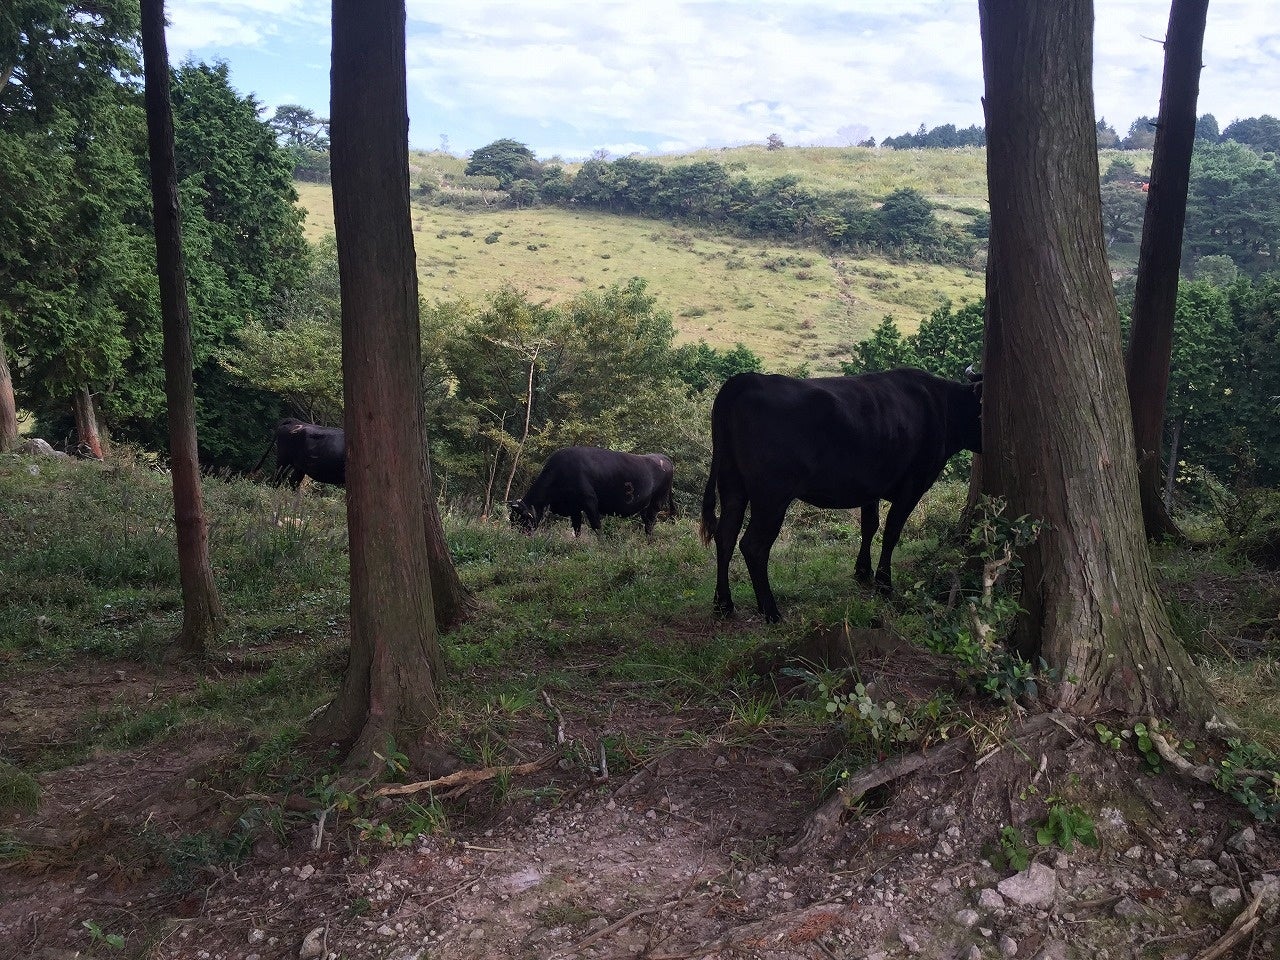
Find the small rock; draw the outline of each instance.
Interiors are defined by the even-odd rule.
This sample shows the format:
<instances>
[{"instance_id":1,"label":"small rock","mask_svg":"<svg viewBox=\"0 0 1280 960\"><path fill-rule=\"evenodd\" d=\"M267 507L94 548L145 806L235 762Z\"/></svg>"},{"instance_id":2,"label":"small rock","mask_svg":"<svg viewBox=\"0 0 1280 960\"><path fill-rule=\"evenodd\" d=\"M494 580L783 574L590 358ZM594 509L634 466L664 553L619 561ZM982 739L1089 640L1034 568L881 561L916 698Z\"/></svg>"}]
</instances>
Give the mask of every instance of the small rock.
<instances>
[{"instance_id":1,"label":"small rock","mask_svg":"<svg viewBox=\"0 0 1280 960\"><path fill-rule=\"evenodd\" d=\"M376 932L381 936L387 937L391 937L395 935L395 931L393 927L388 924L383 924L378 927Z\"/></svg>"},{"instance_id":2,"label":"small rock","mask_svg":"<svg viewBox=\"0 0 1280 960\"><path fill-rule=\"evenodd\" d=\"M1005 909L1006 903L1001 894L994 889L986 888L981 891L978 898L978 906L984 910L988 911Z\"/></svg>"},{"instance_id":3,"label":"small rock","mask_svg":"<svg viewBox=\"0 0 1280 960\"><path fill-rule=\"evenodd\" d=\"M324 951L323 943L325 931L325 926L313 928L304 938L300 947L298 955L299 960L309 960L320 957Z\"/></svg>"},{"instance_id":4,"label":"small rock","mask_svg":"<svg viewBox=\"0 0 1280 960\"><path fill-rule=\"evenodd\" d=\"M266 934L264 930L254 928L249 931L247 941L250 944L254 944L264 942L266 938Z\"/></svg>"},{"instance_id":5,"label":"small rock","mask_svg":"<svg viewBox=\"0 0 1280 960\"><path fill-rule=\"evenodd\" d=\"M982 960L981 950L975 945L970 947L969 951L967 955L967 960Z\"/></svg>"},{"instance_id":6,"label":"small rock","mask_svg":"<svg viewBox=\"0 0 1280 960\"><path fill-rule=\"evenodd\" d=\"M1116 916L1127 919L1133 919L1146 917L1149 915L1147 909L1133 899L1124 896L1115 906L1113 911Z\"/></svg>"},{"instance_id":7,"label":"small rock","mask_svg":"<svg viewBox=\"0 0 1280 960\"><path fill-rule=\"evenodd\" d=\"M477 927L468 934L470 940L482 940L486 935L485 930L481 927Z\"/></svg>"},{"instance_id":8,"label":"small rock","mask_svg":"<svg viewBox=\"0 0 1280 960\"><path fill-rule=\"evenodd\" d=\"M1204 859L1195 859L1187 862L1182 865L1182 873L1188 876L1209 876L1217 871L1217 866L1212 860Z\"/></svg>"},{"instance_id":9,"label":"small rock","mask_svg":"<svg viewBox=\"0 0 1280 960\"><path fill-rule=\"evenodd\" d=\"M309 863L299 869L298 874L299 879L306 880L310 878L315 872L315 867Z\"/></svg>"},{"instance_id":10,"label":"small rock","mask_svg":"<svg viewBox=\"0 0 1280 960\"><path fill-rule=\"evenodd\" d=\"M1144 849L1141 845L1133 845L1124 852L1124 857L1127 859L1134 860L1141 859Z\"/></svg>"},{"instance_id":11,"label":"small rock","mask_svg":"<svg viewBox=\"0 0 1280 960\"><path fill-rule=\"evenodd\" d=\"M885 951L881 950L867 954L865 960L886 960L887 954Z\"/></svg>"},{"instance_id":12,"label":"small rock","mask_svg":"<svg viewBox=\"0 0 1280 960\"><path fill-rule=\"evenodd\" d=\"M1053 939L1047 939L1043 944L1040 949L1030 960L1067 960L1069 955L1067 946L1064 942Z\"/></svg>"},{"instance_id":13,"label":"small rock","mask_svg":"<svg viewBox=\"0 0 1280 960\"><path fill-rule=\"evenodd\" d=\"M919 952L921 948L915 937L906 930L899 931L899 939L907 948L911 953L915 953Z\"/></svg>"},{"instance_id":14,"label":"small rock","mask_svg":"<svg viewBox=\"0 0 1280 960\"><path fill-rule=\"evenodd\" d=\"M1256 834L1252 827L1246 827L1227 841L1227 845L1242 852L1251 853L1256 847Z\"/></svg>"},{"instance_id":15,"label":"small rock","mask_svg":"<svg viewBox=\"0 0 1280 960\"><path fill-rule=\"evenodd\" d=\"M1037 907L1048 906L1055 901L1057 894L1057 882L1055 870L1038 862L1033 862L1028 869L1002 881L997 886L999 893L1016 905Z\"/></svg>"},{"instance_id":16,"label":"small rock","mask_svg":"<svg viewBox=\"0 0 1280 960\"><path fill-rule=\"evenodd\" d=\"M972 928L978 921L980 916L976 910L966 908L959 911L953 916L957 923L966 928Z\"/></svg>"},{"instance_id":17,"label":"small rock","mask_svg":"<svg viewBox=\"0 0 1280 960\"><path fill-rule=\"evenodd\" d=\"M1000 939L999 944L1000 949L1003 956L1011 958L1017 955L1018 949L1018 944L1014 939L1007 935L1003 935Z\"/></svg>"},{"instance_id":18,"label":"small rock","mask_svg":"<svg viewBox=\"0 0 1280 960\"><path fill-rule=\"evenodd\" d=\"M935 893L942 894L949 893L952 889L952 882L944 878L938 880L931 884L931 888Z\"/></svg>"},{"instance_id":19,"label":"small rock","mask_svg":"<svg viewBox=\"0 0 1280 960\"><path fill-rule=\"evenodd\" d=\"M1280 874L1267 874L1260 880L1250 883L1250 893L1252 899L1261 896L1262 901L1261 908L1265 910L1280 904Z\"/></svg>"},{"instance_id":20,"label":"small rock","mask_svg":"<svg viewBox=\"0 0 1280 960\"><path fill-rule=\"evenodd\" d=\"M1242 902L1242 894L1238 887L1214 886L1209 890L1209 898L1212 909L1219 914L1235 913L1240 909Z\"/></svg>"}]
</instances>

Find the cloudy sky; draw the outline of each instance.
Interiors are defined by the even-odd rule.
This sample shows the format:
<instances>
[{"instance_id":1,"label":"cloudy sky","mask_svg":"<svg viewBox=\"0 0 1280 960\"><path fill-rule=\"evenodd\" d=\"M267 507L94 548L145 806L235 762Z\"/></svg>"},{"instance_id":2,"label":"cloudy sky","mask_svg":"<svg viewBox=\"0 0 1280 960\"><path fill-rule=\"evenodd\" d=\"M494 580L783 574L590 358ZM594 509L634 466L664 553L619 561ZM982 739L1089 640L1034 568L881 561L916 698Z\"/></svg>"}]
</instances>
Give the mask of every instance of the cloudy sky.
<instances>
[{"instance_id":1,"label":"cloudy sky","mask_svg":"<svg viewBox=\"0 0 1280 960\"><path fill-rule=\"evenodd\" d=\"M601 148L616 156L758 142L775 132L789 145L843 145L944 124L980 124L982 83L977 0L552 0L407 0L410 145L462 154L504 136L527 143L540 158L579 159ZM234 85L267 107L294 102L328 115L329 3L324 0L168 0L170 57L227 61ZM1275 0L1213 0L1209 7L1199 111L1213 113L1222 127L1237 118L1280 114L1280 24ZM1162 66L1161 39L1167 24L1170 0L1095 0L1095 97L1097 113L1124 135L1135 117L1157 113Z\"/></svg>"}]
</instances>

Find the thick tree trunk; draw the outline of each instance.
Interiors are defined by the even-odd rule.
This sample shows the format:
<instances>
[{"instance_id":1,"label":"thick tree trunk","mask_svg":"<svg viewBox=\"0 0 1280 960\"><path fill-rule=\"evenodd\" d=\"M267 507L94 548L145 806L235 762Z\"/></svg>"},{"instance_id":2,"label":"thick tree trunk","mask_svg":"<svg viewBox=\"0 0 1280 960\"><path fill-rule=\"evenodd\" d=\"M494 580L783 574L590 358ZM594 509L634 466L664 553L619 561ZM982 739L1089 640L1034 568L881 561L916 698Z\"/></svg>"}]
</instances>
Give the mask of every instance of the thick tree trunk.
<instances>
[{"instance_id":1,"label":"thick tree trunk","mask_svg":"<svg viewBox=\"0 0 1280 960\"><path fill-rule=\"evenodd\" d=\"M434 684L444 668L435 629L425 503L429 492L421 384L417 284L409 202L404 0L333 0L331 164L342 301L342 343L347 459L346 485L351 577L351 653L341 693L318 722L320 736L349 748L348 759L355 766L369 766L393 739L398 749L418 755L439 709Z\"/></svg>"},{"instance_id":2,"label":"thick tree trunk","mask_svg":"<svg viewBox=\"0 0 1280 960\"><path fill-rule=\"evenodd\" d=\"M172 641L172 652L184 656L202 655L220 627L223 614L209 558L207 524L203 502L197 441L190 318L181 241L180 209L176 168L163 0L140 0L150 167L158 273L161 301L164 363L170 459L180 575L184 607L183 625Z\"/></svg>"},{"instance_id":3,"label":"thick tree trunk","mask_svg":"<svg viewBox=\"0 0 1280 960\"><path fill-rule=\"evenodd\" d=\"M15 449L18 443L17 408L11 373L7 359L3 337L3 329L0 327L0 454Z\"/></svg>"},{"instance_id":4,"label":"thick tree trunk","mask_svg":"<svg viewBox=\"0 0 1280 960\"><path fill-rule=\"evenodd\" d=\"M101 439L92 395L88 387L79 387L73 395L72 402L78 443L85 453L99 460L104 459L103 445Z\"/></svg>"},{"instance_id":5,"label":"thick tree trunk","mask_svg":"<svg viewBox=\"0 0 1280 960\"><path fill-rule=\"evenodd\" d=\"M1021 0L980 0L985 81L993 262L999 294L996 322L987 330L984 393L984 472L990 492L1007 496L1014 515L1027 514L1047 522L1041 538L1027 553L1019 647L1023 655L1041 655L1061 675L1050 696L1063 708L1084 714L1107 709L1207 719L1212 701L1204 681L1174 635L1155 584L1141 521L1132 428L1126 397L1119 324L1102 237L1091 70L1093 12L1090 0L1027 4Z\"/></svg>"},{"instance_id":6,"label":"thick tree trunk","mask_svg":"<svg viewBox=\"0 0 1280 960\"><path fill-rule=\"evenodd\" d=\"M1126 373L1138 458L1138 478L1145 529L1148 537L1181 536L1161 497L1162 472L1160 456L1170 368L1178 282L1192 154L1195 135L1199 77L1208 0L1173 0L1165 44L1165 61L1159 115L1141 244L1129 347L1126 358Z\"/></svg>"}]
</instances>

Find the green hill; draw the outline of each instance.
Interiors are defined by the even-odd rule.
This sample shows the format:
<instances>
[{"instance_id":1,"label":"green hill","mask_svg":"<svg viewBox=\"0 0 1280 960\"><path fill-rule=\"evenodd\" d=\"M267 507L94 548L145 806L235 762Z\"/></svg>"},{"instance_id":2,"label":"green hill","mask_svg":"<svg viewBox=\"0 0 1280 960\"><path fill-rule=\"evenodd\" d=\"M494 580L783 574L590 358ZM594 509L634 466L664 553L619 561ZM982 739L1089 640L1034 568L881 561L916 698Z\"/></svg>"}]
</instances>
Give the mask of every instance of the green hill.
<instances>
[{"instance_id":1,"label":"green hill","mask_svg":"<svg viewBox=\"0 0 1280 960\"><path fill-rule=\"evenodd\" d=\"M516 210L505 206L465 210L432 204L414 192L413 221L421 294L429 300L481 298L508 283L536 298L559 304L583 288L596 289L637 275L645 278L661 304L673 314L681 342L701 339L722 348L741 340L775 368L807 363L813 372L831 372L885 315L892 315L907 333L944 300L959 305L984 293L981 267L954 267L828 255L818 248L769 243L649 219L551 207ZM654 158L664 164L714 159L732 173L756 179L793 175L817 191L853 190L874 198L904 187L916 189L935 205L939 218L962 222L986 208L985 152L979 149L893 151L862 148L786 148L744 147ZM307 211L307 238L317 241L334 229L329 185L298 183L300 203ZM460 178L467 161L435 151L410 155L412 184ZM1136 162L1139 169L1149 165L1149 157Z\"/></svg>"}]
</instances>

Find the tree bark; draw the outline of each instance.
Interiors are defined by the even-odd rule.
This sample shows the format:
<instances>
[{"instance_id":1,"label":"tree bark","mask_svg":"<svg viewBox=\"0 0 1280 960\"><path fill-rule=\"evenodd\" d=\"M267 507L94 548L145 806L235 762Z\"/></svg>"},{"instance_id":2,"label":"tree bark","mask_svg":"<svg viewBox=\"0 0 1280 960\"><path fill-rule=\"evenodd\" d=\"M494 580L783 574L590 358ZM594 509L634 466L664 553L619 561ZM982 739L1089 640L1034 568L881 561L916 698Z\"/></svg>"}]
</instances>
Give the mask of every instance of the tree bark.
<instances>
[{"instance_id":1,"label":"tree bark","mask_svg":"<svg viewBox=\"0 0 1280 960\"><path fill-rule=\"evenodd\" d=\"M1161 495L1161 450L1171 359L1176 302L1190 172L1195 134L1199 79L1208 0L1173 0L1165 44L1165 60L1159 114L1141 243L1130 340L1126 360L1126 373L1138 460L1138 478L1145 529L1148 537L1182 536Z\"/></svg>"},{"instance_id":2,"label":"tree bark","mask_svg":"<svg viewBox=\"0 0 1280 960\"><path fill-rule=\"evenodd\" d=\"M1026 514L1046 521L1044 533L1025 555L1023 616L1016 640L1023 656L1041 656L1061 673L1049 696L1063 709L1082 714L1111 709L1207 720L1213 701L1203 679L1174 635L1155 584L1141 519L1131 418L1127 407L1119 325L1102 235L1091 70L1093 8L1091 0L1027 3L1022 0L980 0L994 269L1000 299L987 332L984 389L984 474L989 492L1007 497L1014 515Z\"/></svg>"},{"instance_id":3,"label":"tree bark","mask_svg":"<svg viewBox=\"0 0 1280 960\"><path fill-rule=\"evenodd\" d=\"M87 386L82 386L75 391L72 398L74 419L76 428L78 444L93 457L99 460L104 459L103 447L91 392Z\"/></svg>"},{"instance_id":4,"label":"tree bark","mask_svg":"<svg viewBox=\"0 0 1280 960\"><path fill-rule=\"evenodd\" d=\"M192 342L184 260L181 243L181 223L166 40L164 30L164 0L141 0L141 20L151 185L162 318L163 347L170 461L180 575L184 610L182 627L172 641L172 652L180 656L201 656L220 628L223 614L209 558L208 533L201 483L195 415Z\"/></svg>"},{"instance_id":5,"label":"tree bark","mask_svg":"<svg viewBox=\"0 0 1280 960\"><path fill-rule=\"evenodd\" d=\"M441 633L447 632L467 618L475 606L474 597L463 585L457 573L443 528L436 498L427 437L424 432L422 443L427 456L424 495L424 522L432 589L432 596L436 629Z\"/></svg>"},{"instance_id":6,"label":"tree bark","mask_svg":"<svg viewBox=\"0 0 1280 960\"><path fill-rule=\"evenodd\" d=\"M346 484L351 586L351 651L341 693L317 722L319 735L346 748L351 766L370 767L391 742L412 756L426 749L426 736L439 710L435 686L443 668L434 619L426 502L429 488L421 383L417 282L409 203L404 0L334 0L332 7L331 165L342 304L342 347L347 455Z\"/></svg>"},{"instance_id":7,"label":"tree bark","mask_svg":"<svg viewBox=\"0 0 1280 960\"><path fill-rule=\"evenodd\" d=\"M1176 482L1180 440L1181 433L1184 421L1184 417L1180 416L1174 421L1170 444L1169 460L1167 464L1163 496L1166 510L1171 509L1174 487Z\"/></svg>"},{"instance_id":8,"label":"tree bark","mask_svg":"<svg viewBox=\"0 0 1280 960\"><path fill-rule=\"evenodd\" d=\"M7 359L3 336L3 329L0 327L0 454L17 448L18 442L17 408L11 373Z\"/></svg>"}]
</instances>

